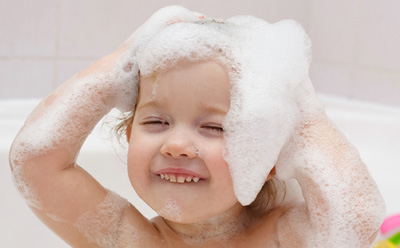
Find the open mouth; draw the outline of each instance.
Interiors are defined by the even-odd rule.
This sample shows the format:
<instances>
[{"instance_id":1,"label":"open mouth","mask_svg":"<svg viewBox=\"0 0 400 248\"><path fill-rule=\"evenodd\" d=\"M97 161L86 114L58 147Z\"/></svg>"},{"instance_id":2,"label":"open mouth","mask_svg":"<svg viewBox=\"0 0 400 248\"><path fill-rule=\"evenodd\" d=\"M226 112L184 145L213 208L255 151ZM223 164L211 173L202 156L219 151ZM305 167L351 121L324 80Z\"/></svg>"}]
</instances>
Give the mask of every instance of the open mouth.
<instances>
[{"instance_id":1,"label":"open mouth","mask_svg":"<svg viewBox=\"0 0 400 248\"><path fill-rule=\"evenodd\" d=\"M177 174L171 174L161 173L163 174L159 174L160 178L167 181L175 183L182 183L180 184L187 183L192 183L192 182L196 183L200 181L201 180L199 177L189 176L191 175Z\"/></svg>"}]
</instances>

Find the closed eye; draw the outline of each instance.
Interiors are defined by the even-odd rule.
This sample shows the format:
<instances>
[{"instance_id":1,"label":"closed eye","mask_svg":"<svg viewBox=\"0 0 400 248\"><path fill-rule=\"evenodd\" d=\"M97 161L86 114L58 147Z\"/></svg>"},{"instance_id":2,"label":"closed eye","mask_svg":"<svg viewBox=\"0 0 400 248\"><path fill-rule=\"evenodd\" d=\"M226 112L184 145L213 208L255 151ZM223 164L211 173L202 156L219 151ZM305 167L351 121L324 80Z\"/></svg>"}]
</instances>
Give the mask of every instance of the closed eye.
<instances>
[{"instance_id":1,"label":"closed eye","mask_svg":"<svg viewBox=\"0 0 400 248\"><path fill-rule=\"evenodd\" d=\"M165 120L156 118L157 119L149 118L151 119L146 119L139 123L145 128L142 130L153 133L157 133L167 129L169 127L169 123L166 121Z\"/></svg>"},{"instance_id":2,"label":"closed eye","mask_svg":"<svg viewBox=\"0 0 400 248\"><path fill-rule=\"evenodd\" d=\"M223 133L224 131L223 127L218 125L206 125L202 127L205 128L207 130L213 131L214 132Z\"/></svg>"},{"instance_id":3,"label":"closed eye","mask_svg":"<svg viewBox=\"0 0 400 248\"><path fill-rule=\"evenodd\" d=\"M151 120L147 121L144 121L140 124L145 125L169 125L169 123L165 121L159 120Z\"/></svg>"}]
</instances>

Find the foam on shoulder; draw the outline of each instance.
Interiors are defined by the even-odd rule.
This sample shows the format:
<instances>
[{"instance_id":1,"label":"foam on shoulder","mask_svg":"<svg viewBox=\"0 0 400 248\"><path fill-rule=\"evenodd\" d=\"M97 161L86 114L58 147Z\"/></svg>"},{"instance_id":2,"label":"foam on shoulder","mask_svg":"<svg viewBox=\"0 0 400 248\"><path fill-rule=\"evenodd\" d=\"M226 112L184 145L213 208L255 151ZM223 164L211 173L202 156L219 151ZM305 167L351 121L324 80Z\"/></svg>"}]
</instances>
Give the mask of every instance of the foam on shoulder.
<instances>
[{"instance_id":1,"label":"foam on shoulder","mask_svg":"<svg viewBox=\"0 0 400 248\"><path fill-rule=\"evenodd\" d=\"M134 248L139 247L139 241L142 231L130 224L125 215L130 206L129 202L112 192L108 192L103 202L98 205L95 209L89 211L78 217L74 224L74 227L87 238L89 242L105 248Z\"/></svg>"}]
</instances>

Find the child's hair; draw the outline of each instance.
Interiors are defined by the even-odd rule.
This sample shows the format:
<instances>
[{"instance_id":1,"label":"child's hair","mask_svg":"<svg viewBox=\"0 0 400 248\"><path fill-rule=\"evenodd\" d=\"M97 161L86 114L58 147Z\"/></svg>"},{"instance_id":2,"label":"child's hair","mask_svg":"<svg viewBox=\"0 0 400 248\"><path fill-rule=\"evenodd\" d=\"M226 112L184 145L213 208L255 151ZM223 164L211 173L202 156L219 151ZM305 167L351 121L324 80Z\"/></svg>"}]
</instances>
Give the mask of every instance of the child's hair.
<instances>
[{"instance_id":1,"label":"child's hair","mask_svg":"<svg viewBox=\"0 0 400 248\"><path fill-rule=\"evenodd\" d=\"M252 215L257 216L261 216L268 212L274 205L277 200L283 201L285 197L286 191L286 185L283 181L273 178L265 182L265 183L255 199L251 204L246 207ZM135 115L136 107L135 109L124 115L120 118L118 124L114 127L114 131L120 142L128 139L127 134L132 125L133 120ZM283 194L281 199L278 199L278 194L281 191Z\"/></svg>"}]
</instances>

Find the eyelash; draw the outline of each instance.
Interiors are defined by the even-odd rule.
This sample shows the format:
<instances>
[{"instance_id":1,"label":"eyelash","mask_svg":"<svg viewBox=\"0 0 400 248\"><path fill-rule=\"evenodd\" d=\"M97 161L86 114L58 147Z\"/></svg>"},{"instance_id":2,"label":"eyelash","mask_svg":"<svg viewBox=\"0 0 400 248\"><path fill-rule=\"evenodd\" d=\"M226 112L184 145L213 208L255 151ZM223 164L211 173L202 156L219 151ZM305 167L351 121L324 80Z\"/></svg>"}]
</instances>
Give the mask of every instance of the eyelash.
<instances>
[{"instance_id":1,"label":"eyelash","mask_svg":"<svg viewBox=\"0 0 400 248\"><path fill-rule=\"evenodd\" d=\"M202 127L219 133L223 133L224 131L225 130L221 127L219 126L207 125Z\"/></svg>"},{"instance_id":2,"label":"eyelash","mask_svg":"<svg viewBox=\"0 0 400 248\"><path fill-rule=\"evenodd\" d=\"M166 121L158 120L148 120L150 121L146 121L142 122L142 125L168 125L170 124Z\"/></svg>"}]
</instances>

